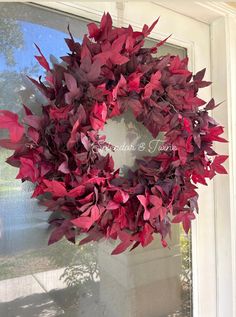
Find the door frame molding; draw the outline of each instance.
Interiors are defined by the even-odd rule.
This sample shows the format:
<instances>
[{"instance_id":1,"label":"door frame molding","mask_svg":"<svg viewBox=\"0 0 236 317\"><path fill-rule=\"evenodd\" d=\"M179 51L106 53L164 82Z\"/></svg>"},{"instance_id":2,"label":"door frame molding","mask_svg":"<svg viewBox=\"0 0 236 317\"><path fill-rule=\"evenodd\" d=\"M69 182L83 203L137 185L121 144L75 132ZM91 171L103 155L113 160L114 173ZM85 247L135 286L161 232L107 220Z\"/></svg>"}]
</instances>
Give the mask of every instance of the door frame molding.
<instances>
[{"instance_id":1,"label":"door frame molding","mask_svg":"<svg viewBox=\"0 0 236 317\"><path fill-rule=\"evenodd\" d=\"M198 10L190 10L184 6L184 1L180 1L181 13L171 1L156 1L135 2L135 9L145 3L145 11L152 5L158 15L161 11L163 21L167 10L178 19L182 16L190 24L194 21L209 27L209 43L211 48L210 65L211 72L209 69L207 75L212 81L211 95L216 96L216 101L226 101L225 105L214 111L214 116L222 122L222 118L225 126L225 134L229 141L228 144L216 146L222 153L229 153L229 159L227 165L229 177L218 175L214 180L213 184L203 191L213 199L209 203L213 205L213 214L207 216L209 223L213 221L213 232L206 232L206 226L201 232L201 215L193 226L193 275L195 291L194 296L194 317L207 317L236 316L236 213L236 168L236 144L235 140L236 130L236 85L236 38L235 34L236 22L236 10L226 4L218 2L201 2L193 1L192 5ZM130 22L137 29L141 29L141 24L126 18L125 13L127 2L120 0L119 1L99 2L92 1L84 2L49 2L33 1L31 5L44 6L58 11L93 20L99 20L104 11L109 11L113 17L115 25L124 25ZM196 29L192 30L193 39L174 35L167 42L187 48L191 63L190 66L193 71L199 70L198 53L205 54L204 49L200 52L194 40ZM204 280L204 276L200 276L205 263L204 252L200 251L199 244L203 247L205 238L205 253L211 260L206 271L212 275L210 286ZM157 27L158 31L152 33L152 37L160 40L169 35L167 31L162 31ZM210 212L207 210L202 210L202 214ZM206 90L205 95L209 95L209 91ZM207 200L206 207L210 210ZM206 215L203 215L203 223ZM209 270L212 264L211 274Z\"/></svg>"}]
</instances>

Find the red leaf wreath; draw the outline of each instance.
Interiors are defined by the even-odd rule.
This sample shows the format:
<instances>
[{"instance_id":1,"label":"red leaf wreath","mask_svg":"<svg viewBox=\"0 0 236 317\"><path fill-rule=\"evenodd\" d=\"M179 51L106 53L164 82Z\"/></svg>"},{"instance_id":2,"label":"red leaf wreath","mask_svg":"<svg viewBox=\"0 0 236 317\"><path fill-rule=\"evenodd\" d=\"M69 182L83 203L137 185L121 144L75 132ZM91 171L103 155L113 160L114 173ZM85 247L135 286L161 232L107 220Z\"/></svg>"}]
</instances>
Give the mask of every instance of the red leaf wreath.
<instances>
[{"instance_id":1,"label":"red leaf wreath","mask_svg":"<svg viewBox=\"0 0 236 317\"><path fill-rule=\"evenodd\" d=\"M93 23L88 25L89 36L85 35L82 44L75 42L71 34L66 41L71 53L61 58L67 66L55 65L50 66L38 47L39 54L36 58L40 64L47 72L44 82L31 80L48 100L48 104L42 107L40 117L34 114L24 105L25 114L21 124L17 115L5 110L0 111L0 129L8 129L10 139L0 140L0 146L14 150L13 155L7 159L8 163L19 168L18 178L30 181L36 185L33 197L46 194L42 202L48 209L60 217L52 217L50 223L56 225L48 244L56 242L64 236L71 242L75 242L75 237L86 232L87 236L80 244L104 238L119 239L120 243L112 253L117 254L124 251L129 247L133 249L140 244L144 247L153 241L153 234L160 234L162 245L167 246L165 239L170 232L171 223L181 223L187 233L198 209L197 202L198 195L194 183L206 184L206 178L212 178L216 173L225 174L227 170L221 165L228 156L218 154L212 149L213 141L226 142L221 136L223 129L207 112L218 106L213 99L208 103L198 98L198 90L211 84L203 80L205 69L194 75L187 69L188 59L170 55L156 57L152 55L165 40L150 48L144 48L144 41L158 21L149 28L146 24L141 32L133 31L132 27L113 28L110 14L104 14L99 27ZM139 168L127 178L121 177L118 171L114 171L114 164L111 155L102 156L95 148L99 149L104 139L98 133L104 126L107 120L124 112L130 108L136 118L156 137L160 131L165 133L165 145L172 145L172 151L163 151L155 157L148 157L138 162Z\"/></svg>"}]
</instances>

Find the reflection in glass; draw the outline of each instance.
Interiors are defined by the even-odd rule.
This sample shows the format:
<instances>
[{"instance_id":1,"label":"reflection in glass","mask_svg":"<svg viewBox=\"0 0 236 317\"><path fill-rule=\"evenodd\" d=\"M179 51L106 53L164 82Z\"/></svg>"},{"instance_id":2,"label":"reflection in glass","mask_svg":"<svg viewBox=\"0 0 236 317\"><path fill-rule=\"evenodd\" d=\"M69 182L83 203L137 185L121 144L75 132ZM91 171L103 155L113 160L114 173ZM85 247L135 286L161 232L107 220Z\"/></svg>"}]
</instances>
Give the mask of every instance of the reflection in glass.
<instances>
[{"instance_id":1,"label":"reflection in glass","mask_svg":"<svg viewBox=\"0 0 236 317\"><path fill-rule=\"evenodd\" d=\"M130 110L118 117L114 118L108 120L104 128L99 134L106 136L106 142L114 146L114 150L109 149L108 147L103 149L101 152L104 155L110 153L114 160L115 165L115 169L120 168L120 173L125 175L128 169L134 170L137 168L136 159L142 159L146 156L154 156L158 154L160 148L163 143L163 135L160 133L157 138L154 139L149 131L145 128L143 124L137 121ZM114 133L114 131L119 131L119 133Z\"/></svg>"},{"instance_id":2,"label":"reflection in glass","mask_svg":"<svg viewBox=\"0 0 236 317\"><path fill-rule=\"evenodd\" d=\"M139 248L134 252L111 257L110 253L114 246L107 242L82 246L73 246L66 241L47 247L48 232L47 215L35 200L30 199L32 189L30 185L13 179L17 173L16 169L4 163L5 159L10 155L10 151L0 149L0 230L1 234L0 245L0 316L9 317L47 317L51 316L88 317L94 316L99 317L172 317L176 316L187 317L192 316L191 289L191 242L187 240L178 225L173 231L170 250L162 249L158 239L146 249ZM23 74L27 74L35 78L41 74L41 70L32 56L37 53L33 44L35 42L39 45L47 58L58 58L68 52L63 38L67 36L67 27L69 22L72 33L80 40L86 31L86 23L80 19L24 4L0 3L0 107L19 112L23 102L36 111L38 103L45 103L41 95ZM145 128L134 121L131 112L106 124L104 132L111 143L130 144L148 143L153 139ZM117 167L125 165L135 169L135 158L150 154L147 147L143 152L131 151L116 151L113 155ZM158 53L163 54L170 53L185 56L185 49L166 45ZM153 41L149 40L146 45L153 45Z\"/></svg>"}]
</instances>

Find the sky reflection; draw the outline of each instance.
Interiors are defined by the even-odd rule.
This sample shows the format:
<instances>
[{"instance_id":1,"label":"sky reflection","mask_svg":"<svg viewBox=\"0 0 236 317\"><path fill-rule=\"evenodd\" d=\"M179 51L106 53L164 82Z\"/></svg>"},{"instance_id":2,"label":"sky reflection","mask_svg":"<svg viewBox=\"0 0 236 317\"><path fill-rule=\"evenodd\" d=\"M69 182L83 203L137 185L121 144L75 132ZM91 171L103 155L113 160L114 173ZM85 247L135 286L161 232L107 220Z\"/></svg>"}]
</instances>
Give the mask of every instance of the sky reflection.
<instances>
[{"instance_id":1,"label":"sky reflection","mask_svg":"<svg viewBox=\"0 0 236 317\"><path fill-rule=\"evenodd\" d=\"M47 59L49 60L51 54L57 58L58 58L68 52L68 48L64 40L69 34L41 25L24 21L17 21L20 29L23 34L23 47L14 49L14 55L15 65L8 65L5 56L0 52L0 72L4 72L8 71L15 72L21 72L28 68L32 68L38 62L33 58L37 53L34 43L38 45ZM39 68L39 74L41 71Z\"/></svg>"}]
</instances>

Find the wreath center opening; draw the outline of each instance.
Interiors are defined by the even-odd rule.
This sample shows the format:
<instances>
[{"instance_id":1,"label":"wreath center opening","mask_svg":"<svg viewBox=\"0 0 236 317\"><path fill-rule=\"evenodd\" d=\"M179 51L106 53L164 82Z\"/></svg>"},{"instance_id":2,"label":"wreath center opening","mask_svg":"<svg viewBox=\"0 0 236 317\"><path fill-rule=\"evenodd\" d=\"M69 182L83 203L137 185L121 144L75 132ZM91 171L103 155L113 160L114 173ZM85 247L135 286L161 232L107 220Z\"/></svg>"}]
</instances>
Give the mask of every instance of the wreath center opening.
<instances>
[{"instance_id":1,"label":"wreath center opening","mask_svg":"<svg viewBox=\"0 0 236 317\"><path fill-rule=\"evenodd\" d=\"M137 167L136 159L142 159L146 156L156 156L163 148L163 143L164 137L162 132L158 134L157 138L154 138L144 125L136 120L131 110L127 110L119 116L108 120L100 134L106 136L106 142L113 146L113 151L109 146L105 147L101 150L101 154L105 156L108 152L112 156L114 161L115 169L120 168L120 174L124 176L130 168L133 172Z\"/></svg>"}]
</instances>

